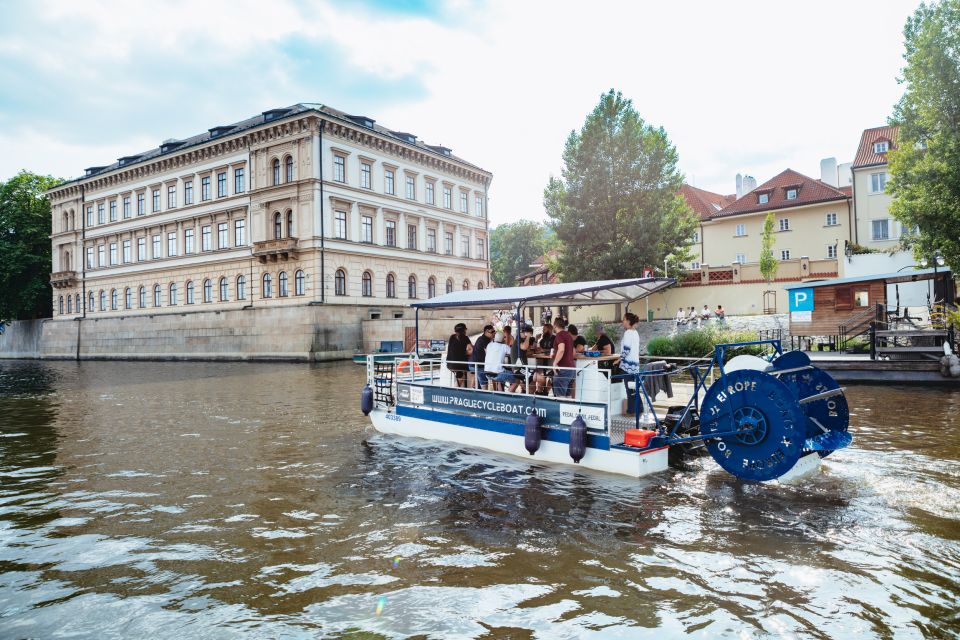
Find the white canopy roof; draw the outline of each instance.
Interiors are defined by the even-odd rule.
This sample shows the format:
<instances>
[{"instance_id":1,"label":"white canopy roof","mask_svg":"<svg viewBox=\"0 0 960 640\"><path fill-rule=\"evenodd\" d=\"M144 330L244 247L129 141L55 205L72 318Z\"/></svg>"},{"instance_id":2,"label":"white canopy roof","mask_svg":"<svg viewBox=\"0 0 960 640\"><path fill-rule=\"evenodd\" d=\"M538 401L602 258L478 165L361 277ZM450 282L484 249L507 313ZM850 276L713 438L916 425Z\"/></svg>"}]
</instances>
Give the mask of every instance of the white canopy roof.
<instances>
[{"instance_id":1,"label":"white canopy roof","mask_svg":"<svg viewBox=\"0 0 960 640\"><path fill-rule=\"evenodd\" d=\"M554 306L565 305L576 306L623 303L629 303L676 284L676 280L672 278L638 278L630 279L533 285L529 286L472 290L454 292L411 304L413 308L428 309L455 308L488 309L508 309L520 304L535 304L539 306Z\"/></svg>"}]
</instances>

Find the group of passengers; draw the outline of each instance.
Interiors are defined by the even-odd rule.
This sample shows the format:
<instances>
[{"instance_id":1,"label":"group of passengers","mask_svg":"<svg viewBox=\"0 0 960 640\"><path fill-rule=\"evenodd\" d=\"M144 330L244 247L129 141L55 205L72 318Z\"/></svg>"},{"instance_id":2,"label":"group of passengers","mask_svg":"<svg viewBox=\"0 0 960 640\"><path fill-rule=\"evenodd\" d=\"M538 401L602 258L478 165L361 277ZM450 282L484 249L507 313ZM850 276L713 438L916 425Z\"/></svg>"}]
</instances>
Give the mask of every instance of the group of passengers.
<instances>
[{"instance_id":1,"label":"group of passengers","mask_svg":"<svg viewBox=\"0 0 960 640\"><path fill-rule=\"evenodd\" d=\"M706 303L698 313L692 305L687 311L682 307L680 307L676 316L676 323L678 327L696 324L698 327L707 322L714 316L719 324L725 321L725 312L722 305L718 305L716 311L712 312Z\"/></svg>"},{"instance_id":2,"label":"group of passengers","mask_svg":"<svg viewBox=\"0 0 960 640\"><path fill-rule=\"evenodd\" d=\"M479 388L548 395L552 392L555 397L567 397L573 394L575 387L576 357L587 351L596 352L601 358L597 365L616 373L634 373L639 370L640 337L635 328L640 319L634 313L626 313L622 321L625 331L618 359L601 359L615 354L615 344L606 334L602 323L595 323L594 328L598 337L594 345L587 349L587 343L575 325L569 325L564 317L558 317L544 324L538 336L530 324L520 326L519 337L515 339L510 326L506 324L500 332L491 324L486 325L474 344L470 341L465 323L458 323L449 339L446 357L447 368L453 373L457 387Z\"/></svg>"}]
</instances>

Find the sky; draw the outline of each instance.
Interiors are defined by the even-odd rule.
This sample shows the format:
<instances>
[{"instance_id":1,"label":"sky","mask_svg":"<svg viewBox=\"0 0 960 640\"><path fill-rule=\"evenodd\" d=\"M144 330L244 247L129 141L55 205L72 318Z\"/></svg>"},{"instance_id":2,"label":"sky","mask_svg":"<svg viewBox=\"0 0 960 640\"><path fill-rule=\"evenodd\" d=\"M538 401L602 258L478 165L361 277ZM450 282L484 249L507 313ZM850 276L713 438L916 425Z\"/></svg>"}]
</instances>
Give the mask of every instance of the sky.
<instances>
[{"instance_id":1,"label":"sky","mask_svg":"<svg viewBox=\"0 0 960 640\"><path fill-rule=\"evenodd\" d=\"M821 158L852 161L862 129L884 124L903 90L897 81L903 62L902 28L918 4L915 0L772 2L628 2L371 0L344 2L280 0L159 0L155 2L104 1L0 0L0 181L22 169L63 177L81 176L84 168L155 147L164 139L185 137L274 108L311 101L370 117L392 129L412 132L429 144L444 144L460 157L493 173L489 207L491 223L546 219L541 199L550 175L561 175L563 142L611 87L622 92L648 124L663 127L679 152L681 170L689 184L726 194L735 192L735 173L753 174L759 184L787 168L818 178Z\"/></svg>"}]
</instances>

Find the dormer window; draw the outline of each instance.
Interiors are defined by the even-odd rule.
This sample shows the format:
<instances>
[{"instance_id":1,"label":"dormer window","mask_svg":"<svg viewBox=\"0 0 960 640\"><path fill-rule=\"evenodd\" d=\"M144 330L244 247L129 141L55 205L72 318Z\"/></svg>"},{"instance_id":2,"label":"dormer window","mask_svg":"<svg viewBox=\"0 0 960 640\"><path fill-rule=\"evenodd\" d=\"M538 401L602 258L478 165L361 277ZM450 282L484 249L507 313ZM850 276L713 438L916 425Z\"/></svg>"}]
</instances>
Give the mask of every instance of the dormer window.
<instances>
[{"instance_id":1,"label":"dormer window","mask_svg":"<svg viewBox=\"0 0 960 640\"><path fill-rule=\"evenodd\" d=\"M789 200L795 200L797 197L797 193L798 193L797 189L793 188L786 190L786 199Z\"/></svg>"},{"instance_id":2,"label":"dormer window","mask_svg":"<svg viewBox=\"0 0 960 640\"><path fill-rule=\"evenodd\" d=\"M760 193L762 194L758 194L758 204L767 204L769 201L769 194L767 193Z\"/></svg>"},{"instance_id":3,"label":"dormer window","mask_svg":"<svg viewBox=\"0 0 960 640\"><path fill-rule=\"evenodd\" d=\"M889 142L885 140L874 143L874 154L882 154L888 152L889 148Z\"/></svg>"}]
</instances>

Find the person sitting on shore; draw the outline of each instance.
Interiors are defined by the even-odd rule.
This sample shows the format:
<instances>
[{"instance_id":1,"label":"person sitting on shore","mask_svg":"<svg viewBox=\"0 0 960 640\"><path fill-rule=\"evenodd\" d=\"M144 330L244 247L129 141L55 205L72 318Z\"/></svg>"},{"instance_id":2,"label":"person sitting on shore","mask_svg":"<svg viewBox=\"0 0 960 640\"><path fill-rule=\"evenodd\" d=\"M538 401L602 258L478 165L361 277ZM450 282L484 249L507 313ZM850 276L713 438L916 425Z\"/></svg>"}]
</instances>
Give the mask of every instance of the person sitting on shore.
<instances>
[{"instance_id":1,"label":"person sitting on shore","mask_svg":"<svg viewBox=\"0 0 960 640\"><path fill-rule=\"evenodd\" d=\"M725 312L722 306L718 304L716 311L714 312L718 322L725 322Z\"/></svg>"},{"instance_id":2,"label":"person sitting on shore","mask_svg":"<svg viewBox=\"0 0 960 640\"><path fill-rule=\"evenodd\" d=\"M703 308L700 313L700 317L702 322L708 322L711 317L711 312L707 304L704 304Z\"/></svg>"},{"instance_id":3,"label":"person sitting on shore","mask_svg":"<svg viewBox=\"0 0 960 640\"><path fill-rule=\"evenodd\" d=\"M680 307L677 313L676 318L676 325L679 326L685 325L687 322L686 315L684 311L683 307Z\"/></svg>"}]
</instances>

